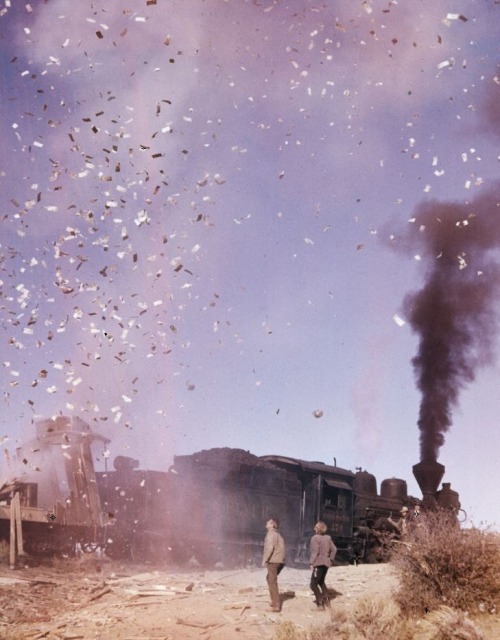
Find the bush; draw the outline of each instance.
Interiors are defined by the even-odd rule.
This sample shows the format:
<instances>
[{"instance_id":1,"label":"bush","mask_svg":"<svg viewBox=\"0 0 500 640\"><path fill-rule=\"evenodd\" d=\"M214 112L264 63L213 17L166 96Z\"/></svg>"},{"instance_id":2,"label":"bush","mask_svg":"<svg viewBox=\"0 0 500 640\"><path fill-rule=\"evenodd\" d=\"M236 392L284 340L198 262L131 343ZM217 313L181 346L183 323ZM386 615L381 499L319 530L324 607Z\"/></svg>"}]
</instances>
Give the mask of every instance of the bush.
<instances>
[{"instance_id":1,"label":"bush","mask_svg":"<svg viewBox=\"0 0 500 640\"><path fill-rule=\"evenodd\" d=\"M275 640L409 640L413 638L410 625L402 616L399 607L391 598L367 596L357 601L352 609L341 605L332 604L331 621L323 627L310 629L308 633L288 622L284 623L276 630Z\"/></svg>"},{"instance_id":2,"label":"bush","mask_svg":"<svg viewBox=\"0 0 500 640\"><path fill-rule=\"evenodd\" d=\"M415 637L419 640L483 640L484 636L482 633L467 616L464 612L454 610L449 607L443 606L431 613L424 619L416 623L415 628Z\"/></svg>"},{"instance_id":3,"label":"bush","mask_svg":"<svg viewBox=\"0 0 500 640\"><path fill-rule=\"evenodd\" d=\"M332 606L331 620L327 625L306 631L287 621L278 626L275 635L275 640L484 640L484 635L468 617L466 613L443 606L419 619L402 617L400 608L391 598L366 596L355 603L351 609L343 605Z\"/></svg>"},{"instance_id":4,"label":"bush","mask_svg":"<svg viewBox=\"0 0 500 640\"><path fill-rule=\"evenodd\" d=\"M354 632L347 638L355 640L358 638L366 638L370 640L386 640L389 638L395 638L402 639L404 636L404 623L399 606L392 598L386 597L380 597L366 596L358 601L353 611L351 623Z\"/></svg>"},{"instance_id":5,"label":"bush","mask_svg":"<svg viewBox=\"0 0 500 640\"><path fill-rule=\"evenodd\" d=\"M444 605L451 608L476 614L483 611L497 611L500 595L500 540L499 535L477 529L461 530L446 512L427 513L425 518L407 539L395 545L392 561L398 570L400 588L396 595L396 599L403 612L409 615L428 613Z\"/></svg>"},{"instance_id":6,"label":"bush","mask_svg":"<svg viewBox=\"0 0 500 640\"><path fill-rule=\"evenodd\" d=\"M294 624L288 621L287 621L280 624L277 628L274 636L275 640L308 640L308 636L307 632L299 628Z\"/></svg>"},{"instance_id":7,"label":"bush","mask_svg":"<svg viewBox=\"0 0 500 640\"><path fill-rule=\"evenodd\" d=\"M405 623L398 605L392 597L366 596L357 601L352 609L342 615L337 616L335 611L332 615L332 625L335 631L332 635L322 637L327 638L338 638L344 640L386 640L394 638L401 640L408 637L406 633ZM324 640L321 636L316 639L313 635L312 640Z\"/></svg>"}]
</instances>

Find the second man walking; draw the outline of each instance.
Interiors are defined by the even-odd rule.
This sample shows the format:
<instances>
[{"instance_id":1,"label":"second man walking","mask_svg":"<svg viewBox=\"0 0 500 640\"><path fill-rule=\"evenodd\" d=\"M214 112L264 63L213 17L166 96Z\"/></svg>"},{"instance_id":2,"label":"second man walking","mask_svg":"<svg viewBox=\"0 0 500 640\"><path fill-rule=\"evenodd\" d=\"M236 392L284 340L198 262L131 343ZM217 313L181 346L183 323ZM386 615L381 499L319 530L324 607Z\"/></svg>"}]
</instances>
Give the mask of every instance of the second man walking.
<instances>
[{"instance_id":1,"label":"second man walking","mask_svg":"<svg viewBox=\"0 0 500 640\"><path fill-rule=\"evenodd\" d=\"M327 588L325 584L325 579L329 568L332 566L337 550L330 536L326 534L327 530L327 526L324 522L318 521L314 527L314 534L310 542L310 564L312 571L310 586L315 596L315 601L316 605L319 610L324 610L325 606L330 606L330 600Z\"/></svg>"}]
</instances>

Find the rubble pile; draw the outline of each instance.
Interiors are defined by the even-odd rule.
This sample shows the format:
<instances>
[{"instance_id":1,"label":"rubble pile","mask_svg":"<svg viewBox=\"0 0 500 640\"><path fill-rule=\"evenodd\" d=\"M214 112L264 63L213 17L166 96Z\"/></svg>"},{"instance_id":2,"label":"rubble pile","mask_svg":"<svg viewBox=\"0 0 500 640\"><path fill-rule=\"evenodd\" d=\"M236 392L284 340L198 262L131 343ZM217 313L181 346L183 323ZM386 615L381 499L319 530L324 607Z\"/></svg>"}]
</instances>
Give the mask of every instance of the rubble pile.
<instances>
[{"instance_id":1,"label":"rubble pile","mask_svg":"<svg viewBox=\"0 0 500 640\"><path fill-rule=\"evenodd\" d=\"M0 564L0 639L17 640L21 638L56 640L162 640L206 638L213 640L273 638L277 623L288 620L305 627L321 622L312 606L312 595L309 589L309 571L286 568L279 581L284 611L279 615L267 613L269 595L263 569L176 572L154 569L145 565L123 565L87 556L80 559L57 560L51 565L26 566L13 572ZM340 567L328 579L329 586L338 597L354 598L376 585L377 590L393 588L394 580L387 566L367 566L362 568Z\"/></svg>"},{"instance_id":2,"label":"rubble pile","mask_svg":"<svg viewBox=\"0 0 500 640\"><path fill-rule=\"evenodd\" d=\"M49 623L62 614L82 608L92 601L106 586L100 573L90 572L90 564L84 574L75 564L74 569L69 573L45 567L43 569L26 567L22 572L14 572L0 571L0 637L6 637L2 631L17 625L40 623Z\"/></svg>"}]
</instances>

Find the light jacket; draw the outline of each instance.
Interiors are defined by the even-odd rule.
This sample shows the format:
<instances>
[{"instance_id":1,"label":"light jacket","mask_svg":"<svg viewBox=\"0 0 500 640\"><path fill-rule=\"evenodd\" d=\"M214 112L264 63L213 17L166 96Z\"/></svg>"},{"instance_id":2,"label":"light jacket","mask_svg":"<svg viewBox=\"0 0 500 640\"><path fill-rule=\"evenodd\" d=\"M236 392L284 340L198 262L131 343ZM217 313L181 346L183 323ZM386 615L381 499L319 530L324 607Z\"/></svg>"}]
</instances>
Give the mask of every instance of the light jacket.
<instances>
[{"instance_id":1,"label":"light jacket","mask_svg":"<svg viewBox=\"0 0 500 640\"><path fill-rule=\"evenodd\" d=\"M337 550L330 536L328 535L315 534L311 539L310 544L310 565L315 566L322 566L331 567L336 554Z\"/></svg>"},{"instance_id":2,"label":"light jacket","mask_svg":"<svg viewBox=\"0 0 500 640\"><path fill-rule=\"evenodd\" d=\"M263 563L278 563L283 564L285 561L285 545L284 540L280 533L274 529L268 531L264 540Z\"/></svg>"}]
</instances>

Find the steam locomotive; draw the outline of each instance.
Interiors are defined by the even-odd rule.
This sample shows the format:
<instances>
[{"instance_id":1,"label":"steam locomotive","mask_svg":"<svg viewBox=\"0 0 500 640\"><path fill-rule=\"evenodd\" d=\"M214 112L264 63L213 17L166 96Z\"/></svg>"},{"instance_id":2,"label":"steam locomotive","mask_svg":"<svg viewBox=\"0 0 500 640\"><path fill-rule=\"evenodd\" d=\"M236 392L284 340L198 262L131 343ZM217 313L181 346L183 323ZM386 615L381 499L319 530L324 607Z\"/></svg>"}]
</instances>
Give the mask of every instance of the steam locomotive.
<instances>
[{"instance_id":1,"label":"steam locomotive","mask_svg":"<svg viewBox=\"0 0 500 640\"><path fill-rule=\"evenodd\" d=\"M115 457L113 470L96 471L94 462L102 453L96 455L95 444L101 447L109 441L93 432L80 418L59 417L37 423L37 437L17 452L22 470L0 489L0 538L8 539L13 530L11 500L18 494L24 539L24 550L32 554L103 550L109 558L211 566L248 565L260 563L265 523L270 517L277 518L287 544L287 563L307 563L307 548L315 521L324 520L339 551L339 558L369 562L384 559L379 533L391 527L388 517L399 512L402 506L411 507L421 501L408 495L406 481L396 478L383 479L378 494L376 477L364 470L354 472L336 466L277 455L257 456L241 449L219 448L175 457L169 471L140 470L138 460L122 456ZM459 496L446 482L438 492L445 468L435 461L418 463L413 470L423 494L423 508L443 507L457 513L460 508Z\"/></svg>"},{"instance_id":2,"label":"steam locomotive","mask_svg":"<svg viewBox=\"0 0 500 640\"><path fill-rule=\"evenodd\" d=\"M446 483L437 491L445 469L436 462L415 464L415 472L424 488L422 501L408 495L406 482L395 477L383 480L378 494L376 477L361 469L354 473L340 467L288 457L272 455L258 457L239 449L212 449L189 455L175 456L173 465L167 473L139 470L137 461L124 458L115 460L115 471L96 475L103 501L116 523L108 532L106 551L108 556L120 558L127 557L137 560L165 559L177 563L191 563L209 566L248 565L260 563L262 553L263 525L270 517L277 518L288 547L288 563L308 565L308 547L314 524L319 520L324 521L338 549L338 558L348 562L371 562L384 560L387 552L382 532L396 532L388 517L397 514L403 506L422 504L425 509L445 508L457 513L460 508L459 495Z\"/></svg>"}]
</instances>

